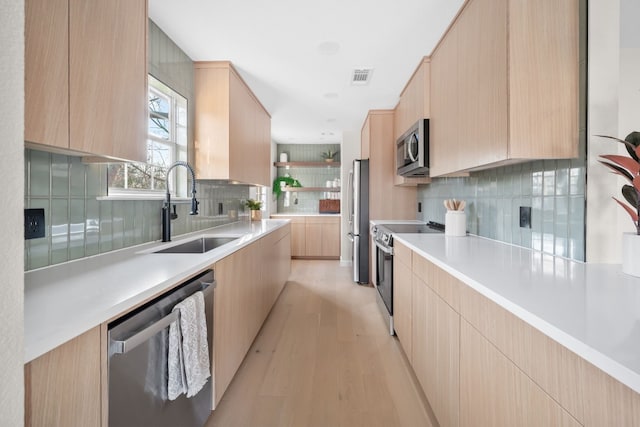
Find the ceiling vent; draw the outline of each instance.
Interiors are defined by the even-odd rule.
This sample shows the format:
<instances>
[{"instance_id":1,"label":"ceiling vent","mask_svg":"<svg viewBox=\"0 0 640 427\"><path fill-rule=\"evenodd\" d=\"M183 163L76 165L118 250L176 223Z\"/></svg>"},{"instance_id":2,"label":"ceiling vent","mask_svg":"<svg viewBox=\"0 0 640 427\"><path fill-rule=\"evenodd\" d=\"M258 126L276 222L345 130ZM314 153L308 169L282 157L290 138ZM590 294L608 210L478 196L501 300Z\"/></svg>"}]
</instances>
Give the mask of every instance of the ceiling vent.
<instances>
[{"instance_id":1,"label":"ceiling vent","mask_svg":"<svg viewBox=\"0 0 640 427\"><path fill-rule=\"evenodd\" d=\"M370 81L373 69L369 68L359 68L354 70L352 75L351 84L354 85L367 85Z\"/></svg>"}]
</instances>

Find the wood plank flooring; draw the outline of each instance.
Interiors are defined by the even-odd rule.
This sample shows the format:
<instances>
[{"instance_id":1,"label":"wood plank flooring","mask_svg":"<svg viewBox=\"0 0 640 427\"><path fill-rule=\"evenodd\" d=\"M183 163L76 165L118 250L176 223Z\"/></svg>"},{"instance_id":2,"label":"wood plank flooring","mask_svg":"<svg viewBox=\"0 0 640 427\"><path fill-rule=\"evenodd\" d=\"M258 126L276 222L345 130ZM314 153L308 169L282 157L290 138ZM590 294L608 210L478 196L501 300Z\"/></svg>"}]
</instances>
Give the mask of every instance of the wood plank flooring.
<instances>
[{"instance_id":1,"label":"wood plank flooring","mask_svg":"<svg viewBox=\"0 0 640 427\"><path fill-rule=\"evenodd\" d=\"M339 267L339 261L293 260L290 278L225 395L207 423L206 427L319 426L325 427L390 426L433 426L435 422L396 338L389 335L375 300L375 289L356 285L351 279L351 267Z\"/></svg>"}]
</instances>

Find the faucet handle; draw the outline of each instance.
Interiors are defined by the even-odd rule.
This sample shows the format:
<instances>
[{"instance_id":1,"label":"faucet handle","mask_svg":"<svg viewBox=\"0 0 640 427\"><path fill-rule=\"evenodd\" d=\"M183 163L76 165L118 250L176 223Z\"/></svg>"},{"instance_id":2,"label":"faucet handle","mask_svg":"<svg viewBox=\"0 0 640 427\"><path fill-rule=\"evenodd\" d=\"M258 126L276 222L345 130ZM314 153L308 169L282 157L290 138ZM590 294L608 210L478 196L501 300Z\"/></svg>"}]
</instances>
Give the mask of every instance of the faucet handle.
<instances>
[{"instance_id":1,"label":"faucet handle","mask_svg":"<svg viewBox=\"0 0 640 427\"><path fill-rule=\"evenodd\" d=\"M198 215L198 207L200 203L195 197L193 197L191 203L191 210L190 215Z\"/></svg>"}]
</instances>

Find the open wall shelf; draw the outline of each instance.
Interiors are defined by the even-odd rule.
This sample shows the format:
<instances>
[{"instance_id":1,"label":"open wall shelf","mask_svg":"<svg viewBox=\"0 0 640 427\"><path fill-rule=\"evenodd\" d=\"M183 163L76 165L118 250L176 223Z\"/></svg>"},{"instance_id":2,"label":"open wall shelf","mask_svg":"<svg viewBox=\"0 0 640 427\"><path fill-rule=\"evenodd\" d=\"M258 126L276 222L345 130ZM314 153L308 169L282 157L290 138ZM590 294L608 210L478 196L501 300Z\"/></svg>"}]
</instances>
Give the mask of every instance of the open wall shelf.
<instances>
[{"instance_id":1,"label":"open wall shelf","mask_svg":"<svg viewBox=\"0 0 640 427\"><path fill-rule=\"evenodd\" d=\"M340 187L284 187L280 190L287 192L340 192Z\"/></svg>"}]
</instances>

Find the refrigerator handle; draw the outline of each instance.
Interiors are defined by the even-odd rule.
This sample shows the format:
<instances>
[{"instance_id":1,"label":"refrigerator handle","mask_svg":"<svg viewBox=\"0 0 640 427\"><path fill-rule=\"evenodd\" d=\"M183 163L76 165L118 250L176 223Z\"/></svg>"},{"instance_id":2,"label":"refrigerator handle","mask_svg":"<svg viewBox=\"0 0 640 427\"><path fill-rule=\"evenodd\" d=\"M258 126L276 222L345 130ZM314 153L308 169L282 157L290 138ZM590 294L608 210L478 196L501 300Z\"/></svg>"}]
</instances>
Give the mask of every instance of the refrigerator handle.
<instances>
[{"instance_id":1,"label":"refrigerator handle","mask_svg":"<svg viewBox=\"0 0 640 427\"><path fill-rule=\"evenodd\" d=\"M353 201L354 196L353 187L353 170L350 170L348 176L348 188L349 194L347 199L348 201L347 211L348 213L348 219L349 225L352 225L354 219L353 216L353 205L354 199Z\"/></svg>"}]
</instances>

